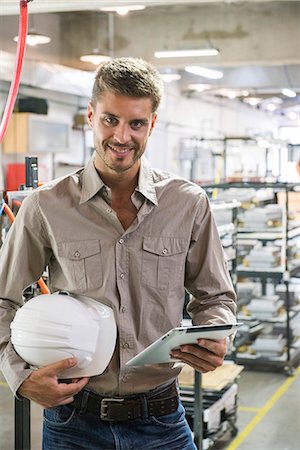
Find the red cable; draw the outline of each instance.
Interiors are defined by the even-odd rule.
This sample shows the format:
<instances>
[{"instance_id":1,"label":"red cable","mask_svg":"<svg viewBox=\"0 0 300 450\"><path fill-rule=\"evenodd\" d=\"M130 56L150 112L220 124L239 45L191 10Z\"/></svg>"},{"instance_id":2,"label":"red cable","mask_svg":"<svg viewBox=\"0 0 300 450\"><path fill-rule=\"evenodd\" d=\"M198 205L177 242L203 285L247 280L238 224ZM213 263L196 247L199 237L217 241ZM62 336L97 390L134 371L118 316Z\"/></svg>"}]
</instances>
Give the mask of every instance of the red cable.
<instances>
[{"instance_id":1,"label":"red cable","mask_svg":"<svg viewBox=\"0 0 300 450\"><path fill-rule=\"evenodd\" d=\"M3 115L0 127L0 144L3 139L6 132L7 128L14 106L19 86L24 57L26 42L27 31L28 21L28 0L20 0L20 11L19 28L16 61L14 71L13 79L10 88L5 109Z\"/></svg>"},{"instance_id":2,"label":"red cable","mask_svg":"<svg viewBox=\"0 0 300 450\"><path fill-rule=\"evenodd\" d=\"M19 26L17 50L16 62L14 70L13 80L11 84L5 108L0 126L0 143L1 143L5 135L7 128L14 106L18 91L23 63L25 51L27 33L28 21L28 1L32 0L20 0L20 13ZM38 279L38 283L42 293L45 294L50 293L49 289L42 278ZM13 213L7 204L4 204L4 210L12 224L14 222L15 218Z\"/></svg>"}]
</instances>

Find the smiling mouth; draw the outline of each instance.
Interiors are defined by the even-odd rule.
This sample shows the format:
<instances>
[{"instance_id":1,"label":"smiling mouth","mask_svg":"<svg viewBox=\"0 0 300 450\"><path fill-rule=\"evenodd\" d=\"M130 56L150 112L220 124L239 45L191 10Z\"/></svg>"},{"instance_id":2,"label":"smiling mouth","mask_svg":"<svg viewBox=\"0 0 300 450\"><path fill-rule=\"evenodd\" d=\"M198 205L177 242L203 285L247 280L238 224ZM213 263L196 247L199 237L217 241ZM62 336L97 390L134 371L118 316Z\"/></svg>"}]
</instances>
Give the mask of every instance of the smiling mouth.
<instances>
[{"instance_id":1,"label":"smiling mouth","mask_svg":"<svg viewBox=\"0 0 300 450\"><path fill-rule=\"evenodd\" d=\"M124 156L126 155L134 149L133 147L124 147L114 146L110 144L108 144L108 148L115 154L122 156Z\"/></svg>"}]
</instances>

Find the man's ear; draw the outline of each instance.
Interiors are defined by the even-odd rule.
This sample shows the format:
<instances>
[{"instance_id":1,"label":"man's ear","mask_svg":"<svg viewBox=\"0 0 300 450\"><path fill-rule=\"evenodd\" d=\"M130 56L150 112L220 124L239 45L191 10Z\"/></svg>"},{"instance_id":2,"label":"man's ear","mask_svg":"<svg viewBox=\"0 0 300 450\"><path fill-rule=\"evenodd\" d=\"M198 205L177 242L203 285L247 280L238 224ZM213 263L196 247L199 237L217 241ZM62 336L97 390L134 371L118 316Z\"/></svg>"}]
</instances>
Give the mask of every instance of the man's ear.
<instances>
[{"instance_id":1,"label":"man's ear","mask_svg":"<svg viewBox=\"0 0 300 450\"><path fill-rule=\"evenodd\" d=\"M93 127L93 121L94 109L91 102L89 100L87 111L87 120L88 124L92 129Z\"/></svg>"},{"instance_id":2,"label":"man's ear","mask_svg":"<svg viewBox=\"0 0 300 450\"><path fill-rule=\"evenodd\" d=\"M150 131L149 135L151 134L157 119L157 115L158 114L154 113L152 118Z\"/></svg>"}]
</instances>

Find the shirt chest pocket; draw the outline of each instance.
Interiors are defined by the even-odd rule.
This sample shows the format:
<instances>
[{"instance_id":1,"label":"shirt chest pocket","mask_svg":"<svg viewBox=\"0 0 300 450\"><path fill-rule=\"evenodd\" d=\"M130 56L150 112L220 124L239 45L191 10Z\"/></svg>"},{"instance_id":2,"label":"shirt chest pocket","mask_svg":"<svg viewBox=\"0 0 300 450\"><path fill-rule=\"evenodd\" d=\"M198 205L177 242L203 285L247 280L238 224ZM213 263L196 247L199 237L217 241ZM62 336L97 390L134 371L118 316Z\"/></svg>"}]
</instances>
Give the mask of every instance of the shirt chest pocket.
<instances>
[{"instance_id":1,"label":"shirt chest pocket","mask_svg":"<svg viewBox=\"0 0 300 450\"><path fill-rule=\"evenodd\" d=\"M165 290L170 288L174 288L184 283L184 273L186 250L186 240L178 238L163 238L145 237L143 241L142 272L142 283L161 290Z\"/></svg>"},{"instance_id":2,"label":"shirt chest pocket","mask_svg":"<svg viewBox=\"0 0 300 450\"><path fill-rule=\"evenodd\" d=\"M58 255L61 267L67 282L66 290L75 290L80 292L84 292L98 287L102 285L103 279L101 248L99 240L87 240L89 241L60 242L58 245Z\"/></svg>"}]
</instances>

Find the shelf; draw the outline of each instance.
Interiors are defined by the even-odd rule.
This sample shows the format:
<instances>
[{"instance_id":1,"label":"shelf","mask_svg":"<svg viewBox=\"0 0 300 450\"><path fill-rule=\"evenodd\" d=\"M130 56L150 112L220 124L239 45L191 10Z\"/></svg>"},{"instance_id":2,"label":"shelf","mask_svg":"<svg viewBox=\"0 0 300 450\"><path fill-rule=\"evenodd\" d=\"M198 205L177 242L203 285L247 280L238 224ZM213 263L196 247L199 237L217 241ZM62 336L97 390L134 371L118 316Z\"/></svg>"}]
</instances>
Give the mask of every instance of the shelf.
<instances>
[{"instance_id":1,"label":"shelf","mask_svg":"<svg viewBox=\"0 0 300 450\"><path fill-rule=\"evenodd\" d=\"M239 265L237 268L237 273L241 276L255 278L259 277L264 278L273 278L279 280L285 277L293 277L299 273L300 273L300 265L298 262L297 265L287 270L283 266L277 267L271 267L267 269L262 268L260 269L248 268L248 269L243 266Z\"/></svg>"},{"instance_id":2,"label":"shelf","mask_svg":"<svg viewBox=\"0 0 300 450\"><path fill-rule=\"evenodd\" d=\"M222 236L229 233L233 233L235 229L235 228L233 223L227 223L229 224L217 225L218 231L220 236Z\"/></svg>"},{"instance_id":3,"label":"shelf","mask_svg":"<svg viewBox=\"0 0 300 450\"><path fill-rule=\"evenodd\" d=\"M233 434L237 430L235 426L237 415L237 401L238 387L235 382L228 383L227 379L227 385L223 390L203 391L202 404L202 422L203 426L202 445L200 449L209 448L221 438L223 434L230 430ZM194 425L195 415L195 397L193 389L180 387L179 391L181 400L185 409L187 418L192 430Z\"/></svg>"},{"instance_id":4,"label":"shelf","mask_svg":"<svg viewBox=\"0 0 300 450\"><path fill-rule=\"evenodd\" d=\"M227 362L213 371L205 374L195 373L194 368L185 364L178 378L180 398L186 411L186 416L191 429L194 435L196 444L203 450L209 448L221 438L224 433L231 431L232 435L235 435L237 430L235 425L237 412L237 403L238 387L236 380L243 369L243 366L239 366L231 362Z\"/></svg>"},{"instance_id":5,"label":"shelf","mask_svg":"<svg viewBox=\"0 0 300 450\"><path fill-rule=\"evenodd\" d=\"M213 202L211 200L211 206L213 211L227 210L231 210L235 208L237 208L241 206L241 202L236 200L229 202L219 202L221 203Z\"/></svg>"},{"instance_id":6,"label":"shelf","mask_svg":"<svg viewBox=\"0 0 300 450\"><path fill-rule=\"evenodd\" d=\"M284 266L279 266L272 268L258 268L250 267L246 268L246 267L242 265L238 265L237 268L238 275L249 277L258 277L267 278L271 277L273 278L280 279L287 273L291 277L295 275L300 272L300 260L289 261L290 266L294 261L294 267L290 267L288 271Z\"/></svg>"},{"instance_id":7,"label":"shelf","mask_svg":"<svg viewBox=\"0 0 300 450\"><path fill-rule=\"evenodd\" d=\"M277 229L264 230L260 231L248 229L238 229L238 244L240 239L248 239L255 240L270 241L280 239L285 239L285 233L281 227ZM300 226L296 226L296 227L288 231L288 239L291 239L295 237L300 236Z\"/></svg>"},{"instance_id":8,"label":"shelf","mask_svg":"<svg viewBox=\"0 0 300 450\"><path fill-rule=\"evenodd\" d=\"M238 275L246 277L254 277L267 278L282 279L286 271L284 266L279 266L279 267L263 269L263 268L259 269L251 268L244 268L244 266L240 265L237 267L237 271Z\"/></svg>"},{"instance_id":9,"label":"shelf","mask_svg":"<svg viewBox=\"0 0 300 450\"><path fill-rule=\"evenodd\" d=\"M289 265L293 265L294 262L294 267L289 267L289 273L291 277L295 276L296 275L300 272L300 261L298 260L291 260L293 261L289 261Z\"/></svg>"},{"instance_id":10,"label":"shelf","mask_svg":"<svg viewBox=\"0 0 300 450\"><path fill-rule=\"evenodd\" d=\"M240 279L251 278L260 283L262 295L266 295L269 286L284 283L288 292L290 279L300 274L300 259L292 259L297 254L291 250L300 235L300 220L294 220L289 213L290 205L289 200L291 192L299 190L300 183L276 182L249 182L225 182L203 186L210 194L213 189L224 190L229 190L230 195L229 199L238 199L244 206L263 207L268 201L273 203L277 200L282 206L282 213L278 222L272 228L266 225L270 222L259 223L255 227L255 221L246 221L243 228L241 224L235 231L234 235L235 239L234 243L237 247L238 263L234 266L233 275ZM238 320L245 323L245 329L238 334L235 344L249 345L266 330L270 329L281 330L287 339L286 350L280 357L275 353L266 354L262 353L259 355L236 353L236 360L239 364L259 366L263 368L270 366L279 370L288 368L290 373L295 362L300 359L299 341L297 349L290 339L299 333L294 329L299 320L300 305L295 305L285 301L285 308L282 314L278 310L273 317L269 312L256 311L257 316L253 315L249 316L238 314ZM269 255L264 257L263 246L268 245L278 248L274 260ZM251 265L246 266L242 263L254 246L262 249L262 255L254 252L248 261ZM251 330L252 321L258 322L256 326ZM234 188L240 189L235 195ZM283 198L279 202L281 192ZM243 201L240 197L241 193L244 197ZM258 260L253 259L258 255ZM232 222L237 223L238 219Z\"/></svg>"},{"instance_id":11,"label":"shelf","mask_svg":"<svg viewBox=\"0 0 300 450\"><path fill-rule=\"evenodd\" d=\"M237 188L252 188L256 189L265 188L271 188L277 191L287 190L288 191L292 191L296 188L300 187L300 183L294 182L282 182L278 181L274 182L243 182L228 182L214 183L201 186L205 189L213 188L228 189L232 187Z\"/></svg>"},{"instance_id":12,"label":"shelf","mask_svg":"<svg viewBox=\"0 0 300 450\"><path fill-rule=\"evenodd\" d=\"M283 315L282 313L282 316L271 317L266 319L258 318L254 315L250 316L243 315L239 313L238 314L238 321L245 321L243 322L254 320L259 320L260 322L273 324L278 323L285 323L287 319L287 315L285 311ZM300 311L300 305L296 305L296 306L291 308L289 315L290 320L297 315Z\"/></svg>"},{"instance_id":13,"label":"shelf","mask_svg":"<svg viewBox=\"0 0 300 450\"><path fill-rule=\"evenodd\" d=\"M263 357L249 354L237 353L237 359L239 364L243 364L247 365L252 363L253 364L262 364L272 366L279 366L277 365L285 366L288 364L292 365L300 359L300 348L296 348L290 347L290 360L287 359L287 352L278 357Z\"/></svg>"}]
</instances>

